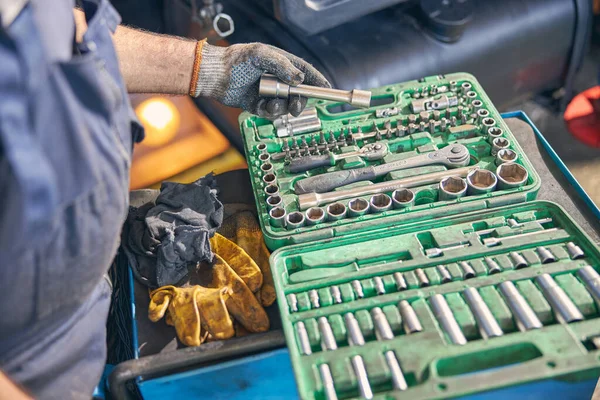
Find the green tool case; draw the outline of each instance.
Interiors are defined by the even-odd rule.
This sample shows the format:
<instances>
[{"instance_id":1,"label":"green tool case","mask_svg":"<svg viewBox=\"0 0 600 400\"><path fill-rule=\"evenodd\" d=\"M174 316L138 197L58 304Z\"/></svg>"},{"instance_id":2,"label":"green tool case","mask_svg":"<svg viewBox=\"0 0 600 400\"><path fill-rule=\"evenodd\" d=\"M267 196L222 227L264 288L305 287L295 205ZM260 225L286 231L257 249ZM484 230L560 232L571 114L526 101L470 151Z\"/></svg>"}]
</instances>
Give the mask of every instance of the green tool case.
<instances>
[{"instance_id":1,"label":"green tool case","mask_svg":"<svg viewBox=\"0 0 600 400\"><path fill-rule=\"evenodd\" d=\"M461 73L432 77L374 89L371 109L354 109L340 103L311 100L296 126L287 119L272 122L246 113L239 117L261 226L268 247L275 251L270 261L286 338L301 398L308 399L387 398L448 398L551 377L583 378L596 376L600 370L600 330L598 305L600 301L600 250L557 204L535 200L541 181L525 154L474 76ZM334 177L340 173L362 177L342 187L336 179L320 180L323 175ZM451 156L466 150L469 156L446 165L439 161L437 153ZM292 135L316 116L321 122L308 133ZM425 160L419 167L403 168L403 163Z\"/></svg>"}]
</instances>

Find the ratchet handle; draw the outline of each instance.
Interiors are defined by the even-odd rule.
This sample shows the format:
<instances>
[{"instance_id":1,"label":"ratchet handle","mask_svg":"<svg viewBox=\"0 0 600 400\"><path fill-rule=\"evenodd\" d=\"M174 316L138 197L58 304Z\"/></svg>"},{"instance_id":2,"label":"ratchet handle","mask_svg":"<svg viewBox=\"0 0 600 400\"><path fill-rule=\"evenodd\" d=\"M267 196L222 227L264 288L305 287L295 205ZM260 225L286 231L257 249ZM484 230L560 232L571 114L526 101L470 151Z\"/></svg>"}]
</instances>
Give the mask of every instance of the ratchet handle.
<instances>
[{"instance_id":1,"label":"ratchet handle","mask_svg":"<svg viewBox=\"0 0 600 400\"><path fill-rule=\"evenodd\" d=\"M304 172L321 167L333 165L334 163L330 155L313 155L311 156L307 156L294 159L290 161L286 168L290 173L299 173Z\"/></svg>"},{"instance_id":2,"label":"ratchet handle","mask_svg":"<svg viewBox=\"0 0 600 400\"><path fill-rule=\"evenodd\" d=\"M360 181L373 179L378 176L372 166L350 170L346 170L336 171L302 179L296 182L294 186L296 194L314 193L322 193L329 192L336 188Z\"/></svg>"}]
</instances>

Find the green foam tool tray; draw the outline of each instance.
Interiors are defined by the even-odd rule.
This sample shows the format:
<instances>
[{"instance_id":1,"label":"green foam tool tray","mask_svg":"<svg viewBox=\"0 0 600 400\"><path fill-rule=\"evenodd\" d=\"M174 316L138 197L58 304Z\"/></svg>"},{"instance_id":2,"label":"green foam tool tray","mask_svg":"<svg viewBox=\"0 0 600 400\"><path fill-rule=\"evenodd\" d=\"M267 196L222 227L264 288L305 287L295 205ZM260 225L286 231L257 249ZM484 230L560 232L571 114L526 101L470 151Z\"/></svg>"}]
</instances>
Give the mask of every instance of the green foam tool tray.
<instances>
[{"instance_id":1,"label":"green foam tool tray","mask_svg":"<svg viewBox=\"0 0 600 400\"><path fill-rule=\"evenodd\" d=\"M471 74L457 73L444 76L436 76L373 89L372 107L367 109L355 109L340 103L310 100L307 108L315 107L322 128L304 135L279 137L273 122L244 112L239 119L261 226L268 247L272 250L288 245L359 234L397 223L414 225L440 217L533 200L540 186L540 179L502 118L475 78ZM490 128L509 143L501 142L517 154L517 163L525 168L529 176L523 185L513 188L499 188L489 193L471 194L455 199L440 199L438 183L425 184L411 189L414 195L414 205L377 212L371 211L363 215L346 217L338 220L329 219L313 225L294 226L290 225L281 227L271 222L265 189L269 186L263 179L267 174L276 185L275 191L287 216L307 219L307 213L314 215L326 214L328 204L323 204L309 211L301 207L294 186L300 180L330 172L387 164L458 144L466 146L471 156L469 165L496 172L496 156L492 155L492 138L488 133ZM334 165L318 167L307 172L291 173L286 170L285 147L289 148L288 161L295 157L293 140L297 145L301 156L306 154L305 147L328 147L330 154L342 155L366 146L378 144L387 147L389 151L382 159L369 161L357 156L348 157L338 161ZM337 193L341 190L447 170L444 165L431 165L394 171L380 177L335 189ZM339 201L345 208L355 197L371 202L372 194L345 198ZM384 192L383 201L390 201L391 189ZM430 107L423 116L419 111L419 107ZM360 139L361 133L374 136ZM483 117L477 114L478 110L483 110ZM455 118L456 126L450 127Z\"/></svg>"},{"instance_id":2,"label":"green foam tool tray","mask_svg":"<svg viewBox=\"0 0 600 400\"><path fill-rule=\"evenodd\" d=\"M366 233L285 247L272 254L271 263L283 325L300 395L303 399L370 398L360 386L356 357L360 358L371 394L377 398L448 398L547 378L588 379L597 376L600 369L600 353L597 349L600 330L598 306L600 255L599 249L559 206L551 202L534 201L525 203L442 217L416 225L394 225L377 229ZM489 316L481 311L481 303L469 304L466 291L475 289ZM350 320L355 320L365 343L352 340ZM449 312L435 312L440 296ZM395 368L400 370L404 383L395 381ZM443 249L437 256L427 256L431 248ZM410 313L411 309L419 323L417 332ZM592 280L586 281L583 271L592 272ZM505 295L503 285L512 290ZM386 323L377 325L384 315Z\"/></svg>"}]
</instances>

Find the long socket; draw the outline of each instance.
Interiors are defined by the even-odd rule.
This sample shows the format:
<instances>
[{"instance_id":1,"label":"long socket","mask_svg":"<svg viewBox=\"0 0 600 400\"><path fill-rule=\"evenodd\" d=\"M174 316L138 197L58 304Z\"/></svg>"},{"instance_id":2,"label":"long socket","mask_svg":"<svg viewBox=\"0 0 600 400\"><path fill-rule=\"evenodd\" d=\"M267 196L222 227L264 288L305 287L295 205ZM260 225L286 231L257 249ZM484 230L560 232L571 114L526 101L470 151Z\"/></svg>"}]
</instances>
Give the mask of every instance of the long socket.
<instances>
[{"instance_id":1,"label":"long socket","mask_svg":"<svg viewBox=\"0 0 600 400\"><path fill-rule=\"evenodd\" d=\"M327 400L336 400L338 399L334 385L334 383L330 368L327 364L321 364L319 367L320 376L323 383L323 388L325 396Z\"/></svg>"},{"instance_id":2,"label":"long socket","mask_svg":"<svg viewBox=\"0 0 600 400\"><path fill-rule=\"evenodd\" d=\"M356 355L351 358L352 366L358 381L360 393L363 398L371 399L373 395L368 379L367 373L362 356ZM365 341L358 322L352 313L348 313L344 315L344 320L346 325L348 336L348 341L351 346L364 346Z\"/></svg>"},{"instance_id":3,"label":"long socket","mask_svg":"<svg viewBox=\"0 0 600 400\"><path fill-rule=\"evenodd\" d=\"M452 343L458 345L463 345L467 343L467 340L463 333L445 299L442 294L436 294L430 298L430 303L434 314L436 318Z\"/></svg>"},{"instance_id":4,"label":"long socket","mask_svg":"<svg viewBox=\"0 0 600 400\"><path fill-rule=\"evenodd\" d=\"M463 290L463 295L477 322L478 327L481 334L484 339L489 339L489 338L502 336L503 332L487 305L476 288L471 287Z\"/></svg>"},{"instance_id":5,"label":"long socket","mask_svg":"<svg viewBox=\"0 0 600 400\"><path fill-rule=\"evenodd\" d=\"M465 177L470 172L480 168L477 166L469 166L446 171L442 171L389 181L344 190L340 190L324 193L312 193L300 194L298 197L298 203L301 210L345 199L380 193L389 192L402 188L412 188L436 183L449 176L454 176Z\"/></svg>"},{"instance_id":6,"label":"long socket","mask_svg":"<svg viewBox=\"0 0 600 400\"><path fill-rule=\"evenodd\" d=\"M337 343L331 327L326 317L320 317L318 320L318 324L319 330L321 334L321 342L323 350L331 351L337 349Z\"/></svg>"},{"instance_id":7,"label":"long socket","mask_svg":"<svg viewBox=\"0 0 600 400\"><path fill-rule=\"evenodd\" d=\"M585 318L580 311L571 300L564 291L548 273L535 277L536 282L541 289L546 299L550 304L555 312L555 314L560 322L567 323L583 320Z\"/></svg>"},{"instance_id":8,"label":"long socket","mask_svg":"<svg viewBox=\"0 0 600 400\"><path fill-rule=\"evenodd\" d=\"M309 98L313 98L343 102L347 103L353 106L365 108L370 106L371 92L363 90L356 89L349 91L326 88L300 84L296 86L292 86L280 81L273 75L267 74L263 74L259 84L259 92L260 96L282 98L286 99L292 96L301 96Z\"/></svg>"},{"instance_id":9,"label":"long socket","mask_svg":"<svg viewBox=\"0 0 600 400\"><path fill-rule=\"evenodd\" d=\"M591 266L587 265L579 270L578 270L577 274L583 282L594 299L599 306L600 304L600 276Z\"/></svg>"},{"instance_id":10,"label":"long socket","mask_svg":"<svg viewBox=\"0 0 600 400\"><path fill-rule=\"evenodd\" d=\"M392 376L393 388L396 390L407 390L408 386L401 368L399 364L398 360L393 350L389 350L384 353L384 355Z\"/></svg>"},{"instance_id":11,"label":"long socket","mask_svg":"<svg viewBox=\"0 0 600 400\"><path fill-rule=\"evenodd\" d=\"M375 331L377 339L381 341L386 340L390 340L394 338L393 332L386 317L381 308L375 306L370 313L375 327Z\"/></svg>"},{"instance_id":12,"label":"long socket","mask_svg":"<svg viewBox=\"0 0 600 400\"><path fill-rule=\"evenodd\" d=\"M308 355L312 354L312 351L307 331L304 323L301 321L296 324L296 329L301 350L304 355Z\"/></svg>"},{"instance_id":13,"label":"long socket","mask_svg":"<svg viewBox=\"0 0 600 400\"><path fill-rule=\"evenodd\" d=\"M402 319L402 323L406 334L410 334L423 331L423 329L421 324L414 310L407 300L400 301L398 306L400 314Z\"/></svg>"},{"instance_id":14,"label":"long socket","mask_svg":"<svg viewBox=\"0 0 600 400\"><path fill-rule=\"evenodd\" d=\"M517 289L513 283L509 281L506 281L499 284L498 287L507 304L514 315L518 327L522 332L529 330L542 328L543 325L529 305Z\"/></svg>"}]
</instances>

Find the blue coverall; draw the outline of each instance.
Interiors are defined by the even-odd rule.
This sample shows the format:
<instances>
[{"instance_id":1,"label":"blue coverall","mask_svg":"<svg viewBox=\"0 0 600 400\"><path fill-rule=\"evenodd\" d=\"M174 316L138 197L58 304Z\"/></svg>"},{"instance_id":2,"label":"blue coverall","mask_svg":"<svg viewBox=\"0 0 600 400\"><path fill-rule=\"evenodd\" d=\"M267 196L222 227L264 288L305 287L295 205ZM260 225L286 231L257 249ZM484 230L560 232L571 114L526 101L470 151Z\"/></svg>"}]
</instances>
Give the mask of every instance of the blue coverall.
<instances>
[{"instance_id":1,"label":"blue coverall","mask_svg":"<svg viewBox=\"0 0 600 400\"><path fill-rule=\"evenodd\" d=\"M89 399L102 373L106 355L105 326L110 300L110 284L105 275L119 245L119 236L128 208L128 183L132 144L144 135L130 106L111 37L121 18L106 0L83 0L89 27L81 44L74 43L73 0L29 0L10 24L0 28L0 370L35 396L44 399Z\"/></svg>"}]
</instances>

